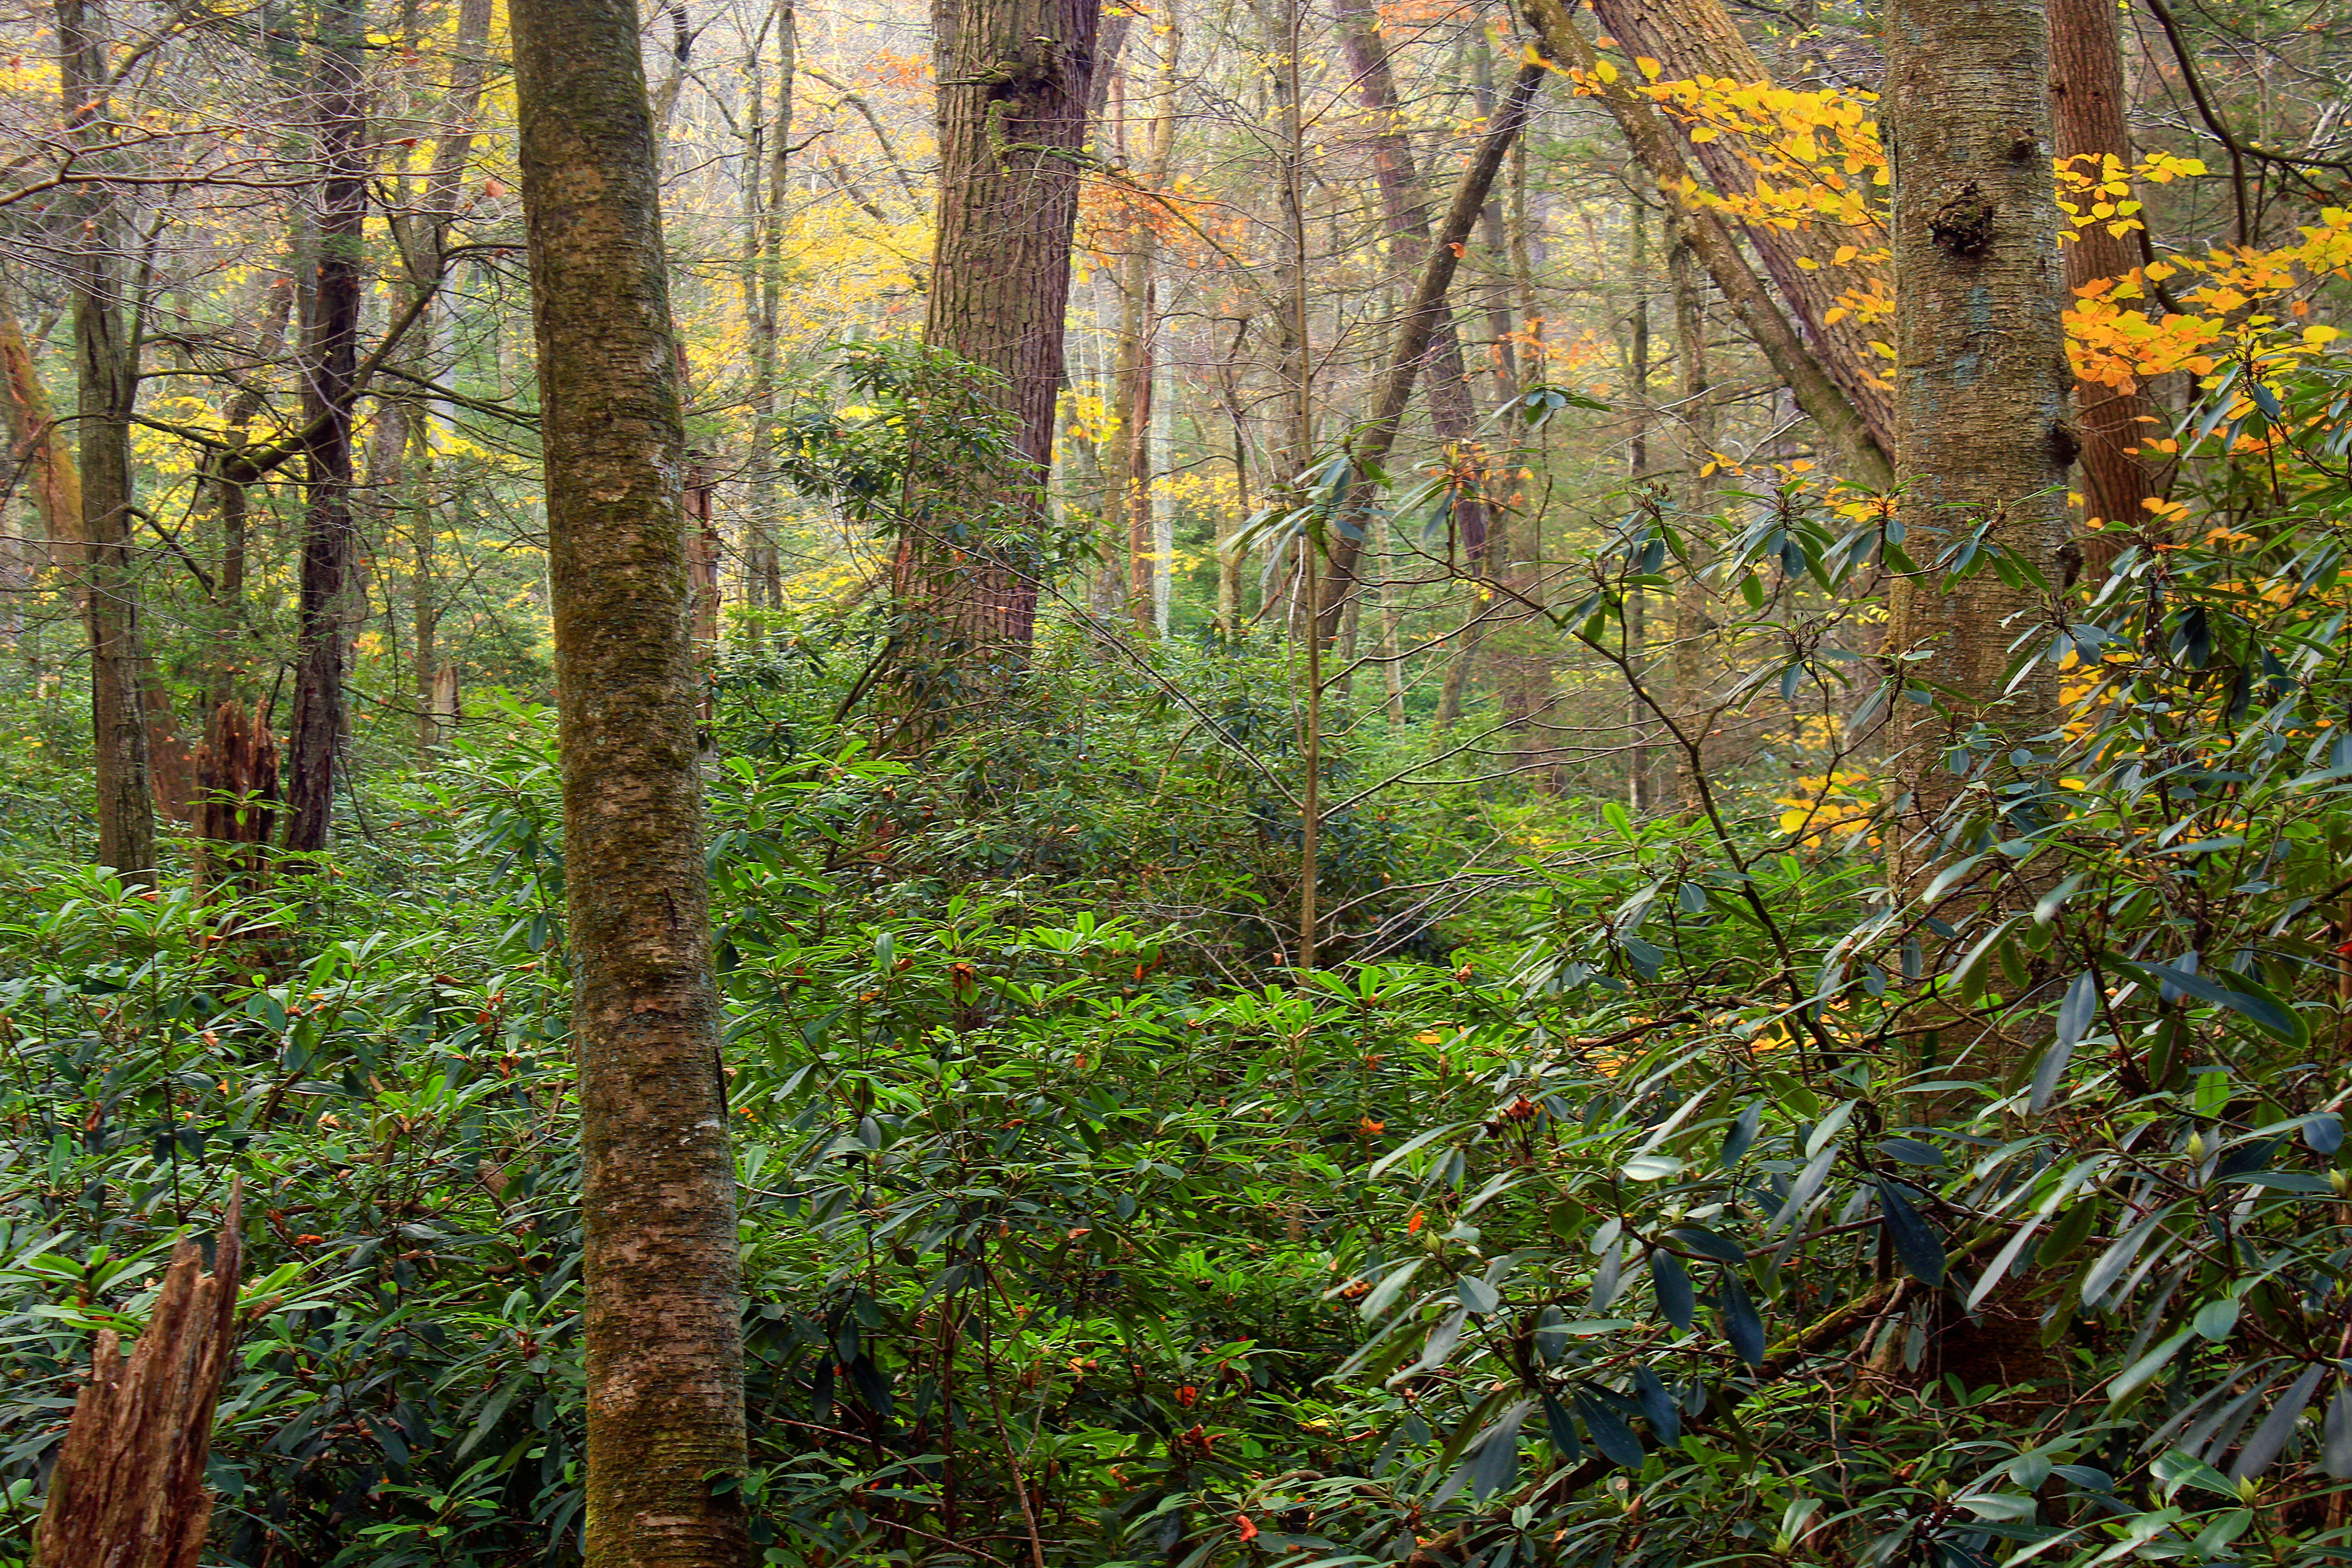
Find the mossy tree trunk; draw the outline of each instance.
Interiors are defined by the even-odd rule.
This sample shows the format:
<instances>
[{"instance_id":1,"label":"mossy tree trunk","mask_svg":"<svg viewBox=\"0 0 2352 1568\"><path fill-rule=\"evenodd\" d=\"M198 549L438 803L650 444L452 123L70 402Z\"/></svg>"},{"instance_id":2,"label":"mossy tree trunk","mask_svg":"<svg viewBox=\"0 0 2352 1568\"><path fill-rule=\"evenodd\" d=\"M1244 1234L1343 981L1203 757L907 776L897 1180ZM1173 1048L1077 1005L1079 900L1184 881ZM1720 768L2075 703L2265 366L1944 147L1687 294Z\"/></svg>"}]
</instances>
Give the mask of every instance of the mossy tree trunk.
<instances>
[{"instance_id":1,"label":"mossy tree trunk","mask_svg":"<svg viewBox=\"0 0 2352 1568\"><path fill-rule=\"evenodd\" d=\"M591 1567L739 1565L749 1552L737 1495L712 1487L746 1465L736 1218L711 968L697 732L698 689L682 485L686 461L677 363L659 219L656 150L632 0L515 0L511 6L524 196L539 360L564 803L564 837L583 1137L588 1442L585 1555Z\"/></svg>"},{"instance_id":2,"label":"mossy tree trunk","mask_svg":"<svg viewBox=\"0 0 2352 1568\"><path fill-rule=\"evenodd\" d=\"M1958 695L1934 707L1895 700L1892 731L1899 774L1911 798L1897 862L1916 868L1937 858L1916 837L1954 798L1960 782L1943 762L1947 747L1979 721L2022 739L2048 726L2055 705L2054 681L2037 673L2003 697L2012 643L2031 630L2037 601L1985 570L1948 587L1934 563L1952 542L1977 529L2056 582L2066 576L2069 529L2065 483L2077 447L2069 414L2072 380L2063 341L2059 218L2050 171L2052 132L2044 10L2032 0L1893 0L1886 17L1886 125L1894 170L1894 247L1897 317L1897 471L1907 554L1922 570L1897 581L1885 649L1906 671Z\"/></svg>"}]
</instances>

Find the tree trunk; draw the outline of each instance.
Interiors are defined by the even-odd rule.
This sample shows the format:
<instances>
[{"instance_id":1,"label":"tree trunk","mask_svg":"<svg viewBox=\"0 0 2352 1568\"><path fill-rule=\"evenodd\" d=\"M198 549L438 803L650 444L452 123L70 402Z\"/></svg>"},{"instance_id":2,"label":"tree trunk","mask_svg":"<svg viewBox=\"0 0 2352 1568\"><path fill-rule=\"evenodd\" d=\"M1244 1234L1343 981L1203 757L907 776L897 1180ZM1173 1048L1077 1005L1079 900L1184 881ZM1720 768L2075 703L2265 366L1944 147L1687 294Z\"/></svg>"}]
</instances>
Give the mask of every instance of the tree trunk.
<instances>
[{"instance_id":1,"label":"tree trunk","mask_svg":"<svg viewBox=\"0 0 2352 1568\"><path fill-rule=\"evenodd\" d=\"M97 1335L90 1378L81 1386L49 1480L47 1500L34 1534L33 1561L37 1568L195 1568L203 1554L215 1496L204 1483L220 1382L234 1352L242 1249L240 1194L233 1184L210 1272L201 1272L201 1249L189 1238L177 1242L150 1318L125 1366L112 1329Z\"/></svg>"},{"instance_id":2,"label":"tree trunk","mask_svg":"<svg viewBox=\"0 0 2352 1568\"><path fill-rule=\"evenodd\" d=\"M90 650L94 777L100 861L134 881L151 880L156 861L156 832L141 679L145 661L131 542L135 502L131 473L131 420L137 400L136 353L123 315L121 198L106 185L81 184L67 209L80 219L80 246L65 258L76 344L83 561L82 605ZM100 6L92 0L57 0L65 118L77 139L104 140L108 135L110 47Z\"/></svg>"},{"instance_id":3,"label":"tree trunk","mask_svg":"<svg viewBox=\"0 0 2352 1568\"><path fill-rule=\"evenodd\" d=\"M1885 249L1887 236L1875 222L1839 226L1819 220L1790 229L1769 224L1739 225L1812 354L1840 387L1882 449L1891 449L1894 437L1894 397L1866 324L1853 313L1838 314L1838 298L1853 277L1852 263L1838 264L1835 253L1848 245L1867 255ZM1657 58L1663 81L1723 79L1746 86L1766 81L1769 75L1718 0L1593 0L1594 15L1628 57ZM1728 197L1755 191L1759 178L1732 137L1695 142L1685 132L1680 139L1717 192Z\"/></svg>"},{"instance_id":4,"label":"tree trunk","mask_svg":"<svg viewBox=\"0 0 2352 1568\"><path fill-rule=\"evenodd\" d=\"M1630 237L1628 262L1634 296L1631 315L1629 364L1634 428L1630 445L1628 471L1634 487L1646 495L1649 468L1649 437L1653 417L1651 399L1651 341L1648 223L1651 216L1636 187L1636 200L1628 205ZM1654 805L1650 752L1644 742L1653 722L1639 691L1628 691L1628 807L1635 813L1647 812ZM1625 652L1630 668L1639 676L1647 664L1646 591L1637 585L1627 588L1624 605Z\"/></svg>"},{"instance_id":5,"label":"tree trunk","mask_svg":"<svg viewBox=\"0 0 2352 1568\"><path fill-rule=\"evenodd\" d=\"M2047 727L2055 683L2039 672L2005 702L2000 696L2011 642L2028 630L2035 601L1984 571L1947 589L1934 563L1952 539L1990 522L1990 539L2059 581L2068 541L2065 480L2076 450L2068 413L2071 383L2063 338L2057 210L2049 169L2052 130L2044 16L2034 0L1893 0L1885 24L1887 131L1894 173L1894 249L1897 314L1898 465L1906 552L1922 571L1897 580L1885 648L1905 671L1961 693L1948 707L1894 701L1892 729L1900 776L1912 798L1902 837L1911 839L1952 800L1958 782L1944 764L1943 751L1973 723L1989 721L2022 736ZM1932 864L1933 851L1897 847L1898 866Z\"/></svg>"},{"instance_id":6,"label":"tree trunk","mask_svg":"<svg viewBox=\"0 0 2352 1568\"><path fill-rule=\"evenodd\" d=\"M682 473L683 418L660 225L656 144L632 0L511 0L522 179L539 358L564 810L564 839L583 1130L588 1469L584 1551L589 1568L738 1568L750 1555L737 1492L712 1487L746 1466L738 1237L709 941Z\"/></svg>"},{"instance_id":7,"label":"tree trunk","mask_svg":"<svg viewBox=\"0 0 2352 1568\"><path fill-rule=\"evenodd\" d=\"M1014 417L1019 450L1035 466L1037 482L1024 482L1018 510L1034 528L1045 524L1043 478L1050 460L1055 404L1064 381L1064 335L1078 180L1095 63L1100 0L933 0L940 193L924 339L1003 377L1003 405ZM903 641L894 674L899 747L915 751L992 702L1026 659L1033 636L1038 582L1019 538L981 538L961 547L930 532L910 532L902 541L893 574Z\"/></svg>"},{"instance_id":8,"label":"tree trunk","mask_svg":"<svg viewBox=\"0 0 2352 1568\"><path fill-rule=\"evenodd\" d=\"M1502 105L1455 190L1444 219L1431 238L1415 288L1400 319L1370 420L1351 445L1351 457L1360 468L1383 464L1401 426L1403 412L1441 319L1451 318L1444 300L1461 256L1510 144L1525 124L1535 94L1548 72L1542 66L1526 65L1517 72ZM1330 542L1328 563L1318 598L1314 634L1326 646L1335 637L1354 582L1363 530L1342 531ZM1370 499L1370 484L1360 483L1347 502L1349 512L1360 516Z\"/></svg>"},{"instance_id":9,"label":"tree trunk","mask_svg":"<svg viewBox=\"0 0 2352 1568\"><path fill-rule=\"evenodd\" d=\"M47 560L60 570L75 567L82 554L81 481L65 426L54 417L50 398L24 333L14 294L0 284L0 398L4 398L11 456L16 468L29 479L35 510L42 523Z\"/></svg>"},{"instance_id":10,"label":"tree trunk","mask_svg":"<svg viewBox=\"0 0 2352 1568\"><path fill-rule=\"evenodd\" d=\"M1681 476L1677 503L1686 518L1696 520L1706 510L1709 487L1704 473L1717 440L1717 419L1710 379L1706 299L1700 268L1687 245L1677 243L1670 247L1668 266L1675 303L1677 368L1676 397ZM1692 556L1675 593L1674 702L1676 721L1690 742L1676 757L1677 805L1685 815L1698 812L1708 730L1712 721L1712 594L1702 573L1712 563L1699 528L1685 528L1683 538Z\"/></svg>"},{"instance_id":11,"label":"tree trunk","mask_svg":"<svg viewBox=\"0 0 2352 1568\"><path fill-rule=\"evenodd\" d=\"M1675 238L1691 246L1746 331L1836 452L1848 478L1878 490L1891 487L1894 471L1885 448L1873 434L1869 423L1748 266L1731 233L1716 213L1675 198L1664 205ZM1525 14L1548 57L1593 83L1633 150L1662 193L1675 193L1687 175L1673 134L1652 101L1636 94L1623 79L1600 81L1598 58L1559 0L1523 0Z\"/></svg>"},{"instance_id":12,"label":"tree trunk","mask_svg":"<svg viewBox=\"0 0 2352 1568\"><path fill-rule=\"evenodd\" d=\"M310 89L320 175L315 268L307 298L303 364L305 417L312 432L305 452L307 499L300 552L294 699L289 746L288 818L284 848L290 854L313 854L325 848L331 822L335 766L344 741L349 577L354 552L352 410L355 403L368 172L362 52L366 32L364 0L336 0L320 16Z\"/></svg>"},{"instance_id":13,"label":"tree trunk","mask_svg":"<svg viewBox=\"0 0 2352 1568\"><path fill-rule=\"evenodd\" d=\"M2110 157L2127 169L2131 163L2118 11L2111 0L2049 0L2048 20L2056 158L2084 173L2100 175ZM2149 399L2141 391L2121 392L2100 382L2079 381L2074 390L2086 515L2122 529L2137 528L2148 519L2142 501L2158 492L2154 472L2138 452L2141 442L2158 434ZM2134 234L2113 235L2103 222L2079 229L2064 249L2066 285L2073 295L2101 280L2126 278L2142 260Z\"/></svg>"}]
</instances>

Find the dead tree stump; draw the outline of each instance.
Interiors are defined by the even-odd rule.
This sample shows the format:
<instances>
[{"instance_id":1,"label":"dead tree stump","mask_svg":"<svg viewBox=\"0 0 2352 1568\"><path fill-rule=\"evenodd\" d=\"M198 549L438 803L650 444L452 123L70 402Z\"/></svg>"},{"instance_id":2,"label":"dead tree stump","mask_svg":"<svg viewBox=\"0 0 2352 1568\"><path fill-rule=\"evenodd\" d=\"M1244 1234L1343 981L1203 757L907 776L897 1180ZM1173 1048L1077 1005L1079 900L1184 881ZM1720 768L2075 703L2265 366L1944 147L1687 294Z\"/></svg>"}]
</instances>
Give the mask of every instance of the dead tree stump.
<instances>
[{"instance_id":1,"label":"dead tree stump","mask_svg":"<svg viewBox=\"0 0 2352 1568\"><path fill-rule=\"evenodd\" d=\"M217 1392L236 1340L236 1289L241 1271L240 1192L234 1186L210 1273L200 1272L199 1247L185 1238L177 1245L150 1321L125 1363L114 1331L101 1331L93 1351L91 1376L80 1391L51 1477L46 1506L34 1536L35 1568L197 1568L215 1498L204 1484Z\"/></svg>"}]
</instances>

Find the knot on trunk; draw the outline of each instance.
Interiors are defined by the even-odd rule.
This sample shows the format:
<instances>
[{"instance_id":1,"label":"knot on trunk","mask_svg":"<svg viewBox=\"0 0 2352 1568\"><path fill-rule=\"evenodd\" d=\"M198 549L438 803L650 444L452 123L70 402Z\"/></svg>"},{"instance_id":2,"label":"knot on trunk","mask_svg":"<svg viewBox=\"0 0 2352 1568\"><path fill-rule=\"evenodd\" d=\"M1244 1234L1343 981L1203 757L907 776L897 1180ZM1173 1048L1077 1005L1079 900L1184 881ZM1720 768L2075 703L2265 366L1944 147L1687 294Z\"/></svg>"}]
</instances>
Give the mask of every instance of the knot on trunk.
<instances>
[{"instance_id":1,"label":"knot on trunk","mask_svg":"<svg viewBox=\"0 0 2352 1568\"><path fill-rule=\"evenodd\" d=\"M1944 202L1929 220L1930 236L1936 245L1953 256L1972 256L1981 253L1991 240L1995 206L1974 181L1968 182Z\"/></svg>"}]
</instances>

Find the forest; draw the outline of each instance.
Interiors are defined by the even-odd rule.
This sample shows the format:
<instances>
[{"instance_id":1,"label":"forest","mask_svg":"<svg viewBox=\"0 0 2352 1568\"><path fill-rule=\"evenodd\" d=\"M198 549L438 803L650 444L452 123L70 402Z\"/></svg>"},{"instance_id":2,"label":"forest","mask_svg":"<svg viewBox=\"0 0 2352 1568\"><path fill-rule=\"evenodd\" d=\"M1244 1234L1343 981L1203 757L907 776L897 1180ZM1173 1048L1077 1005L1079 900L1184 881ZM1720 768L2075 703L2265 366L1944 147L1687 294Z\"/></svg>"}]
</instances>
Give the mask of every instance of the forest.
<instances>
[{"instance_id":1,"label":"forest","mask_svg":"<svg viewBox=\"0 0 2352 1568\"><path fill-rule=\"evenodd\" d=\"M0 0L0 1568L1985 1568L2352 1563L2352 5L2309 0Z\"/></svg>"}]
</instances>

